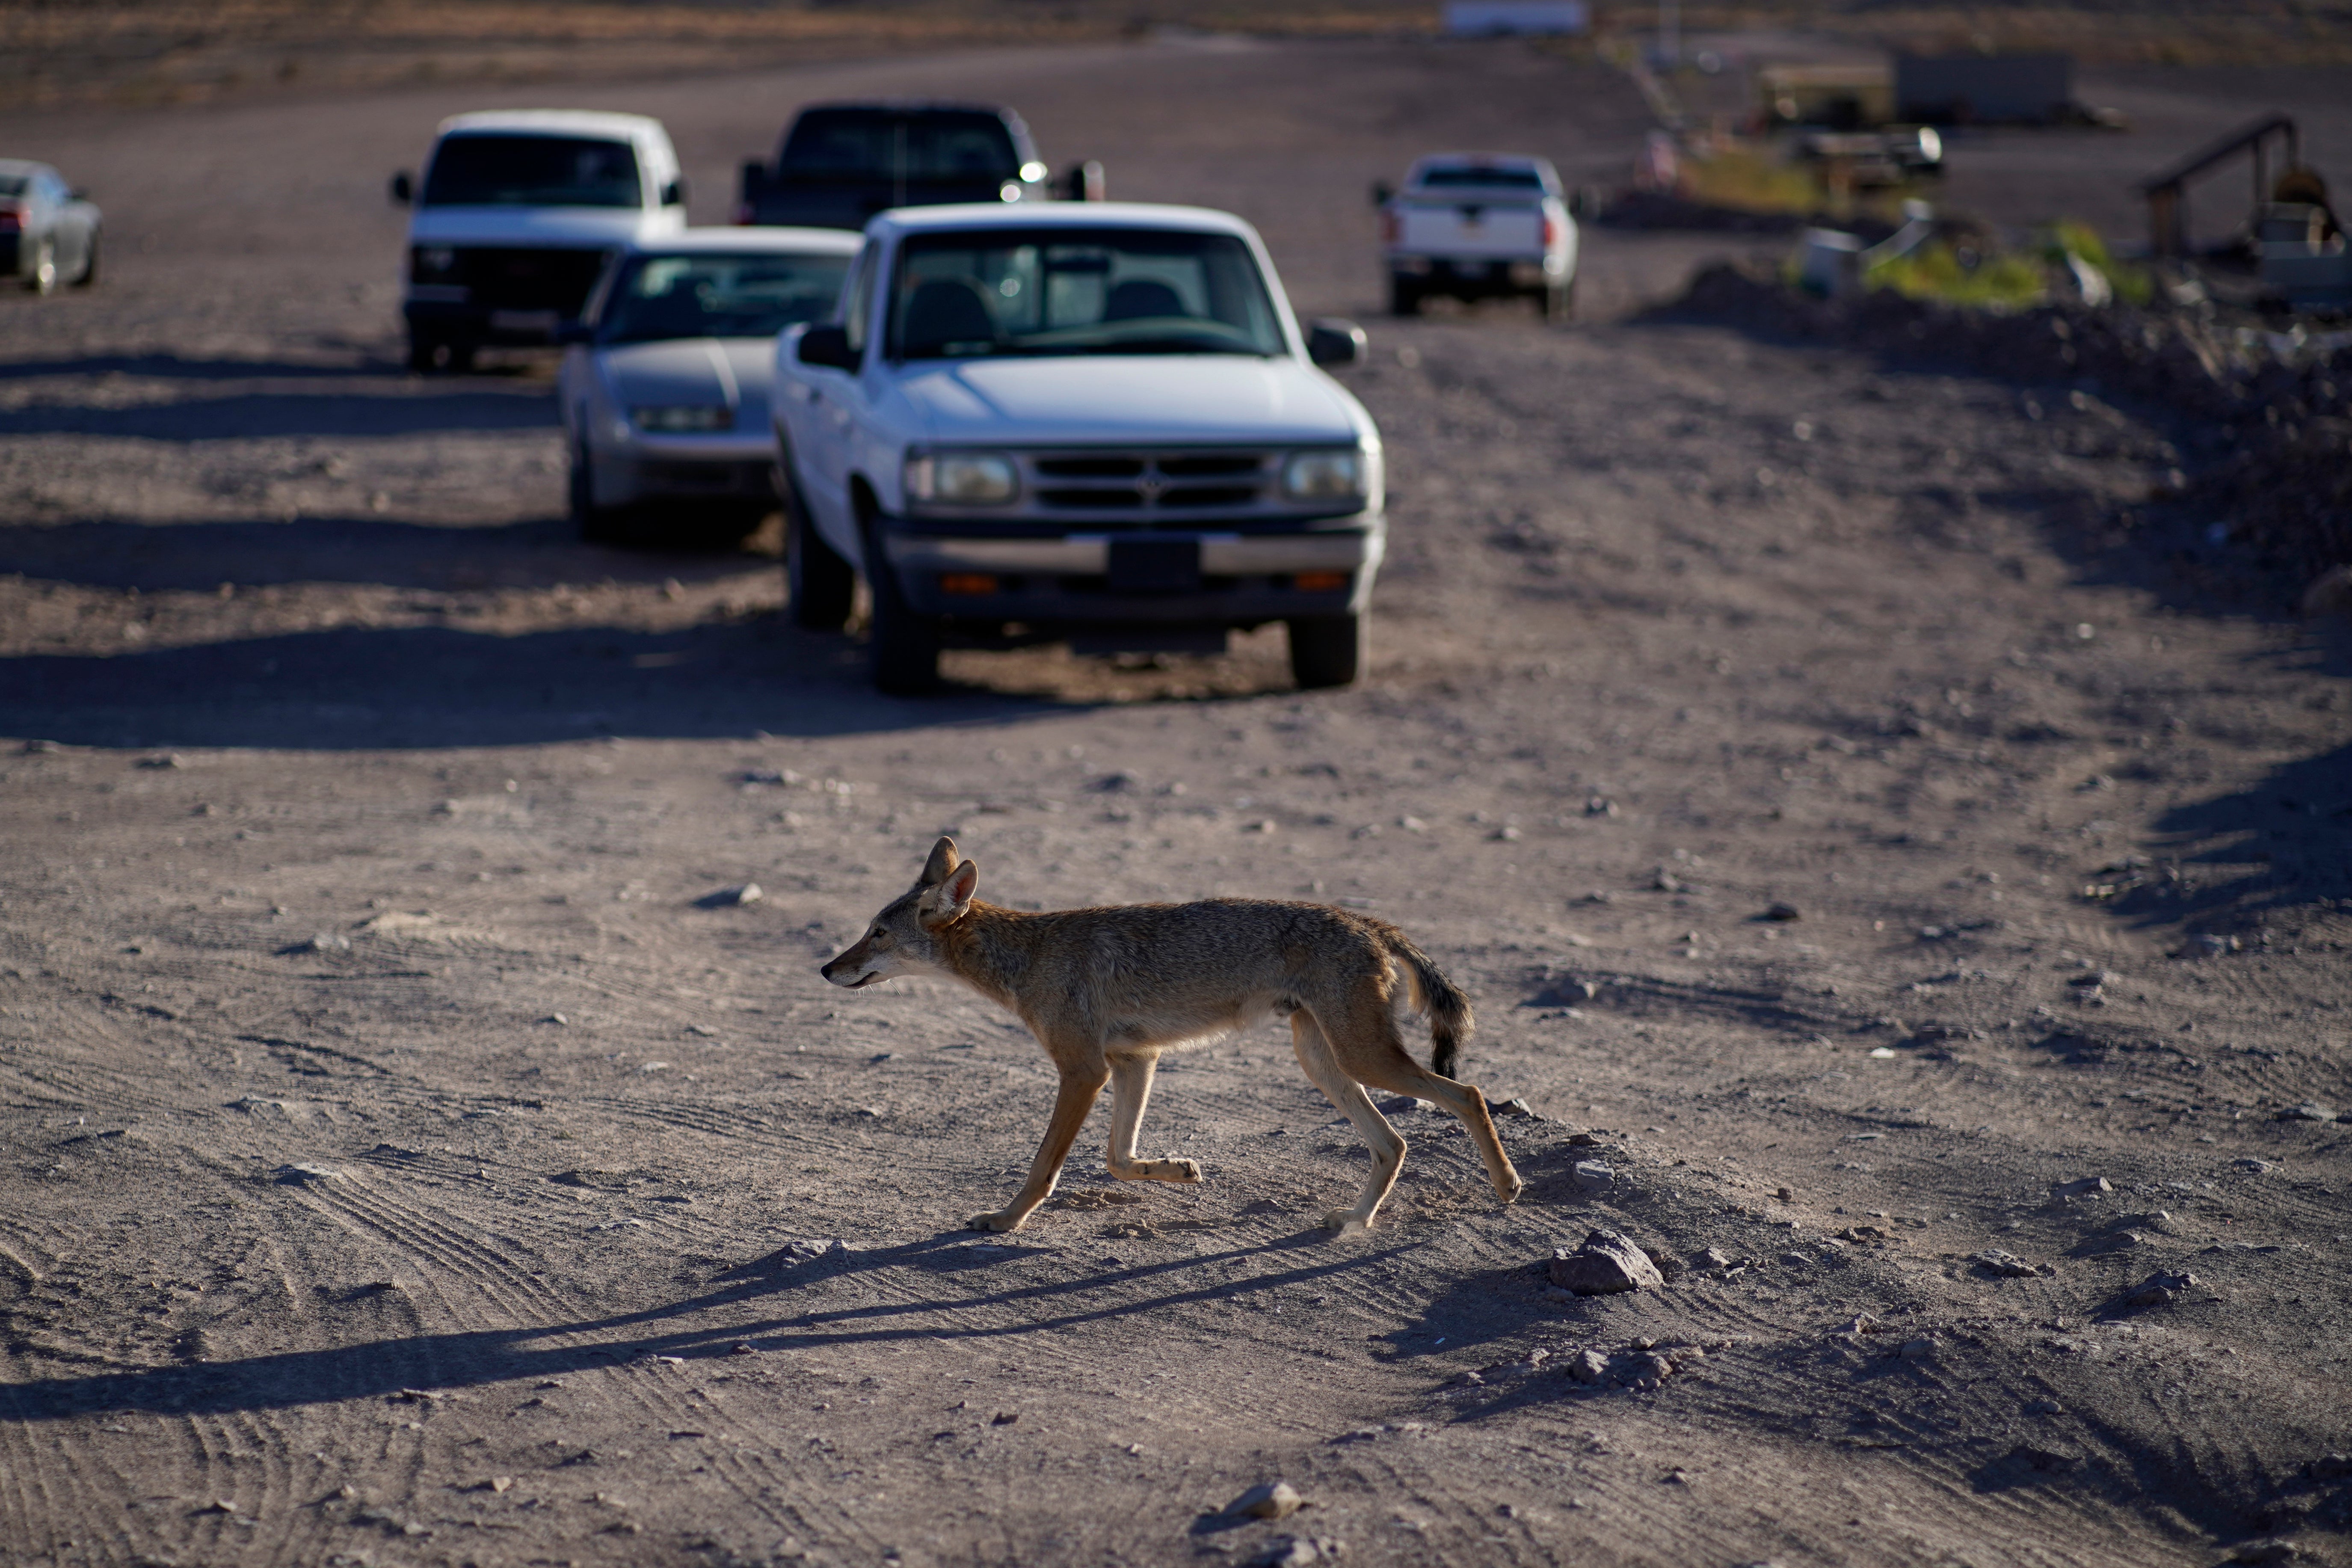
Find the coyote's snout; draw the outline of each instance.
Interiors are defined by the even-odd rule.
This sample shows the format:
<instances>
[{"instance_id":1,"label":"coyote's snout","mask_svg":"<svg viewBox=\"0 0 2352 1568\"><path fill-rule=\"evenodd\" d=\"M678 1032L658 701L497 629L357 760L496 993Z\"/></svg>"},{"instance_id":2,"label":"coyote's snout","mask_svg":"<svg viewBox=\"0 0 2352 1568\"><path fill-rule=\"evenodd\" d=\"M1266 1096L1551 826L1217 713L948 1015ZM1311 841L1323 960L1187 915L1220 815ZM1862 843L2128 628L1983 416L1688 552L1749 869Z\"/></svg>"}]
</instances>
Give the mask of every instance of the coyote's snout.
<instances>
[{"instance_id":1,"label":"coyote's snout","mask_svg":"<svg viewBox=\"0 0 2352 1568\"><path fill-rule=\"evenodd\" d=\"M1372 1169L1352 1207L1330 1211L1325 1223L1343 1230L1367 1228L1396 1180L1407 1145L1366 1096L1365 1086L1436 1101L1465 1122L1503 1202L1515 1200L1523 1184L1500 1145L1481 1092L1450 1077L1474 1019L1466 998L1395 926L1355 912L1310 903L1223 899L1184 904L1125 906L1026 913L976 900L978 866L940 837L913 888L876 915L864 937L821 969L830 983L855 989L900 974L925 973L960 980L1015 1013L1042 1043L1059 1071L1060 1088L1045 1137L1020 1193L1007 1207L973 1217L977 1228L1015 1230L1050 1194L1082 1124L1106 1081L1115 1089L1108 1167L1118 1179L1197 1183L1200 1168L1189 1159L1137 1160L1136 1140L1160 1052L1216 1038L1273 1014L1288 1017L1301 1068L1357 1128L1372 1153ZM1399 975L1433 1036L1433 1070L1420 1068L1404 1050L1392 1005Z\"/></svg>"}]
</instances>

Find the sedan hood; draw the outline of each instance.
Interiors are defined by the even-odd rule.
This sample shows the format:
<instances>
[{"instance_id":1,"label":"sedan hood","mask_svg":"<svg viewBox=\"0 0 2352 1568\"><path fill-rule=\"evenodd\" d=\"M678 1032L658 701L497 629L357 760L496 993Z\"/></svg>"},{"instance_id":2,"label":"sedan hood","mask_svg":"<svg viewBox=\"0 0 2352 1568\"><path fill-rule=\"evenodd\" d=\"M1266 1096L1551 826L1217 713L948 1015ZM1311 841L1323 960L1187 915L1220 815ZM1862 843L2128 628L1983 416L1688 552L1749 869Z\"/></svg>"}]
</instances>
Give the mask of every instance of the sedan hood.
<instances>
[{"instance_id":1,"label":"sedan hood","mask_svg":"<svg viewBox=\"0 0 2352 1568\"><path fill-rule=\"evenodd\" d=\"M1007 357L913 365L904 371L899 388L926 424L930 438L961 444L1040 445L1118 443L1240 445L1352 443L1370 431L1370 422L1339 386L1319 372L1293 359L1221 354L1155 355Z\"/></svg>"},{"instance_id":2,"label":"sedan hood","mask_svg":"<svg viewBox=\"0 0 2352 1568\"><path fill-rule=\"evenodd\" d=\"M737 409L738 429L766 429L768 394L772 374L773 340L692 338L629 344L599 351L604 369L623 407L727 405Z\"/></svg>"}]
</instances>

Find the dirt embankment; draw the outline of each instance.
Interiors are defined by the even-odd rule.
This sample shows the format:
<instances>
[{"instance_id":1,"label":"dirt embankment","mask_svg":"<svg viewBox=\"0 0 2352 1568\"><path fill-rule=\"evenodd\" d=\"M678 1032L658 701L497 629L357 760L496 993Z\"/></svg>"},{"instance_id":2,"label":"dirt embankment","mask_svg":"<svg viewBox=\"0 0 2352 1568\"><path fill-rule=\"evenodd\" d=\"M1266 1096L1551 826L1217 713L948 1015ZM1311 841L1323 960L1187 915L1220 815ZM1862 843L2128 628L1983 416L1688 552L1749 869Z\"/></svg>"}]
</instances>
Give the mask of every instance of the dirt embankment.
<instances>
[{"instance_id":1,"label":"dirt embankment","mask_svg":"<svg viewBox=\"0 0 2352 1568\"><path fill-rule=\"evenodd\" d=\"M1894 360L1954 365L2024 383L2065 384L2162 423L2185 456L2182 464L2116 521L2140 529L2156 553L2208 569L2233 552L2235 568L2275 577L2268 586L2280 603L2295 603L2306 584L2352 560L2352 342L2231 320L2207 304L2145 310L2053 303L2012 314L1952 308L1881 289L1835 301L1808 298L1761 268L1725 264L1707 268L1661 317L1721 321L1780 336L1850 347Z\"/></svg>"}]
</instances>

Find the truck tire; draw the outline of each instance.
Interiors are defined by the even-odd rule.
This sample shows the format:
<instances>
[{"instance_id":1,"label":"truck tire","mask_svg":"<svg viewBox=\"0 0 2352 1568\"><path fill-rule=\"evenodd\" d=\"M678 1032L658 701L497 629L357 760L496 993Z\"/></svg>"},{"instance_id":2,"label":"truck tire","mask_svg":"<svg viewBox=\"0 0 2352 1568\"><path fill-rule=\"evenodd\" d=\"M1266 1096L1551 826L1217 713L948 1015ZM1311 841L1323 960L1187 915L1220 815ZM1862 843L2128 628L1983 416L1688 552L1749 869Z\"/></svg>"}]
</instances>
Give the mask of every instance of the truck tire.
<instances>
[{"instance_id":1,"label":"truck tire","mask_svg":"<svg viewBox=\"0 0 2352 1568\"><path fill-rule=\"evenodd\" d=\"M408 343L408 369L418 374L429 374L444 370L451 374L465 374L472 368L477 347L475 343L424 333L412 328Z\"/></svg>"},{"instance_id":2,"label":"truck tire","mask_svg":"<svg viewBox=\"0 0 2352 1568\"><path fill-rule=\"evenodd\" d=\"M936 690L941 637L936 620L920 615L906 602L896 577L870 526L866 537L866 577L872 603L869 655L871 676L876 689L886 695L919 697Z\"/></svg>"},{"instance_id":3,"label":"truck tire","mask_svg":"<svg viewBox=\"0 0 2352 1568\"><path fill-rule=\"evenodd\" d=\"M1422 295L1418 284L1404 278L1392 276L1390 284L1390 312L1392 316L1402 317L1417 316L1421 310Z\"/></svg>"},{"instance_id":4,"label":"truck tire","mask_svg":"<svg viewBox=\"0 0 2352 1568\"><path fill-rule=\"evenodd\" d=\"M572 446L567 484L568 513L584 542L607 543L621 542L624 531L622 516L617 510L600 506L595 502L591 462L584 439L575 439Z\"/></svg>"},{"instance_id":5,"label":"truck tire","mask_svg":"<svg viewBox=\"0 0 2352 1568\"><path fill-rule=\"evenodd\" d=\"M1296 684L1302 689L1332 689L1355 684L1369 663L1369 614L1339 615L1294 617L1286 623L1290 661Z\"/></svg>"},{"instance_id":6,"label":"truck tire","mask_svg":"<svg viewBox=\"0 0 2352 1568\"><path fill-rule=\"evenodd\" d=\"M813 631L839 632L846 623L852 611L855 580L854 569L817 532L788 483L779 485L786 523L786 569L790 618L794 626Z\"/></svg>"},{"instance_id":7,"label":"truck tire","mask_svg":"<svg viewBox=\"0 0 2352 1568\"><path fill-rule=\"evenodd\" d=\"M70 285L77 289L89 289L95 285L99 278L100 256L100 237L94 230L89 236L84 258L84 264L80 273Z\"/></svg>"}]
</instances>

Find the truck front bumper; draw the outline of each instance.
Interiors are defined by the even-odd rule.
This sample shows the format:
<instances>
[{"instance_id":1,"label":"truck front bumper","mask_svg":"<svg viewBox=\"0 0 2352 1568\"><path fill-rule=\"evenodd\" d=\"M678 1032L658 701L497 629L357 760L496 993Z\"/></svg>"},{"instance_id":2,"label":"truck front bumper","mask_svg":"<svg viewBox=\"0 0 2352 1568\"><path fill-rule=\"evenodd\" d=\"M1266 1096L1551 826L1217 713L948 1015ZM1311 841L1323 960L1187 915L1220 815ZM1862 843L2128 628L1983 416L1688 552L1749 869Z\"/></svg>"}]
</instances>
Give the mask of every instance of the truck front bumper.
<instances>
[{"instance_id":1,"label":"truck front bumper","mask_svg":"<svg viewBox=\"0 0 2352 1568\"><path fill-rule=\"evenodd\" d=\"M905 599L917 612L971 622L1018 623L1032 626L1109 626L1139 622L1156 626L1248 626L1296 616L1359 613L1367 605L1385 546L1385 520L1359 513L1343 527L1254 533L1165 530L1084 532L1026 539L884 530L882 542Z\"/></svg>"}]
</instances>

